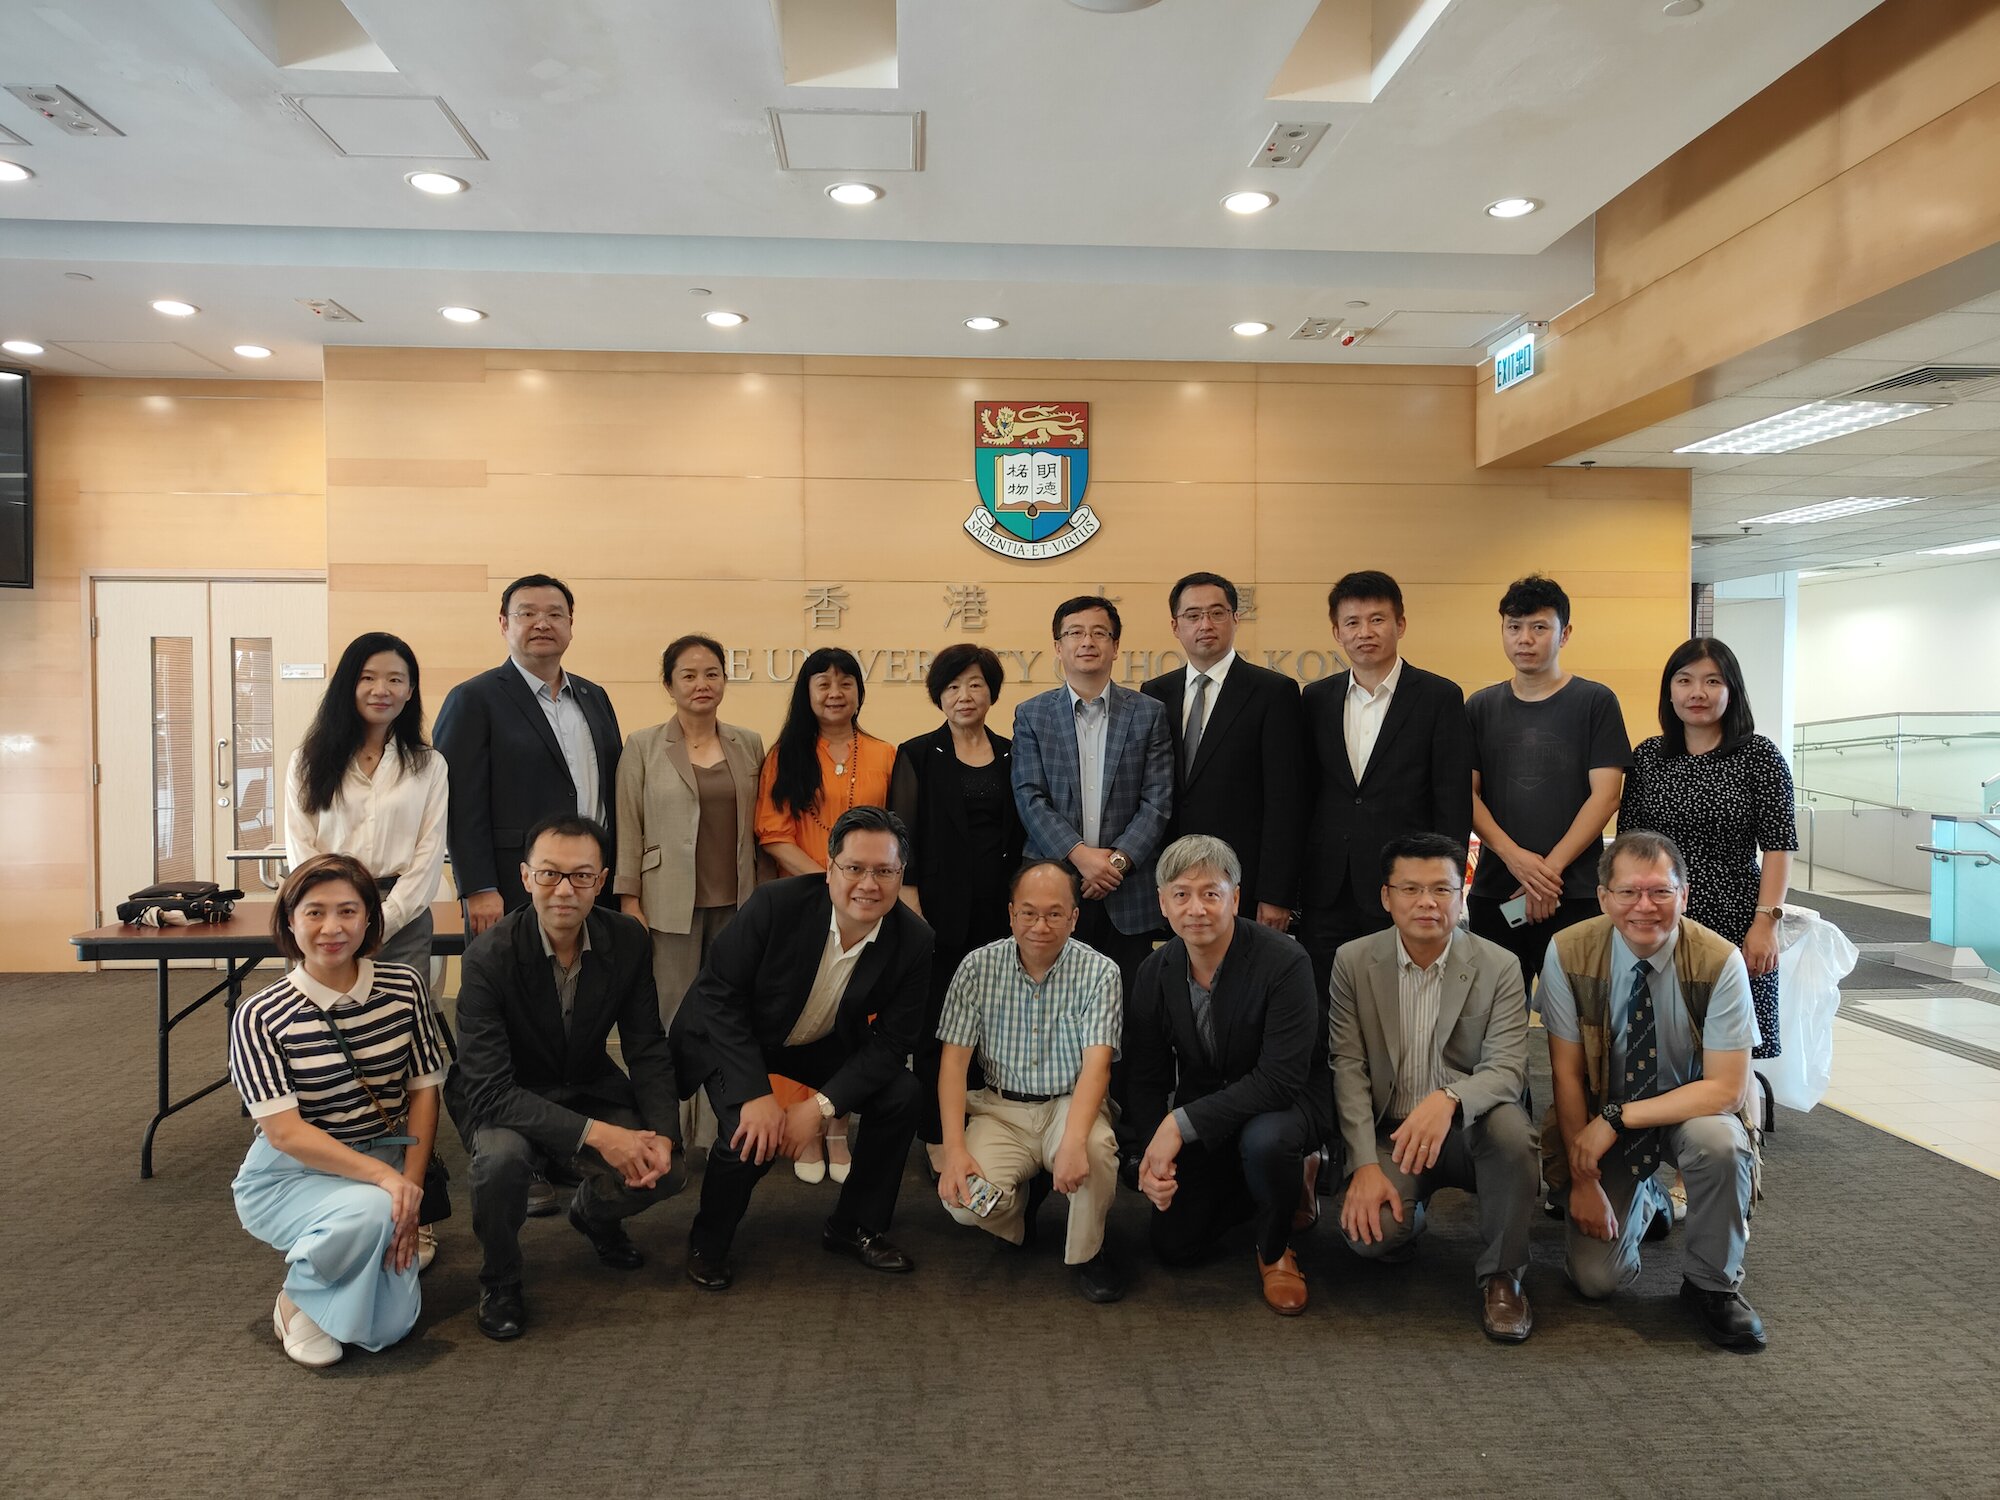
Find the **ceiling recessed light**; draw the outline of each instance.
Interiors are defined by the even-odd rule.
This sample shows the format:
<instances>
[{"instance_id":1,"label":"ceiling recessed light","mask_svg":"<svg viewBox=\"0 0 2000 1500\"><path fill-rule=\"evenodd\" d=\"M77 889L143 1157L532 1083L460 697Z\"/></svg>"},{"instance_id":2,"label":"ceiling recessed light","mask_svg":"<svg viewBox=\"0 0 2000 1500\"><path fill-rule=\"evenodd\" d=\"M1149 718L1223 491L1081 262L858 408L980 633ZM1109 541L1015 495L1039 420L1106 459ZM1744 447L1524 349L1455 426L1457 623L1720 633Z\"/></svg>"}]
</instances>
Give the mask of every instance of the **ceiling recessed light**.
<instances>
[{"instance_id":1,"label":"ceiling recessed light","mask_svg":"<svg viewBox=\"0 0 2000 1500\"><path fill-rule=\"evenodd\" d=\"M1006 326L1006 320L995 317L981 315L964 320L966 327L975 331L993 331Z\"/></svg>"},{"instance_id":2,"label":"ceiling recessed light","mask_svg":"<svg viewBox=\"0 0 2000 1500\"><path fill-rule=\"evenodd\" d=\"M826 194L837 203L849 206L860 206L875 202L884 196L883 190L871 184L855 182L833 184L825 189Z\"/></svg>"},{"instance_id":3,"label":"ceiling recessed light","mask_svg":"<svg viewBox=\"0 0 2000 1500\"><path fill-rule=\"evenodd\" d=\"M2000 550L2000 538L1984 540L1931 549L1926 549L1926 555L1963 556Z\"/></svg>"},{"instance_id":4,"label":"ceiling recessed light","mask_svg":"<svg viewBox=\"0 0 2000 1500\"><path fill-rule=\"evenodd\" d=\"M439 172L425 170L408 173L405 179L413 188L430 195L441 196L453 195L464 192L470 187L465 179Z\"/></svg>"},{"instance_id":5,"label":"ceiling recessed light","mask_svg":"<svg viewBox=\"0 0 2000 1500\"><path fill-rule=\"evenodd\" d=\"M1703 7L1703 0L1667 0L1663 7L1663 15L1676 18L1690 16L1700 11Z\"/></svg>"},{"instance_id":6,"label":"ceiling recessed light","mask_svg":"<svg viewBox=\"0 0 2000 1500\"><path fill-rule=\"evenodd\" d=\"M12 161L0 160L0 182L18 182L28 180L35 175L32 170Z\"/></svg>"},{"instance_id":7,"label":"ceiling recessed light","mask_svg":"<svg viewBox=\"0 0 2000 1500\"><path fill-rule=\"evenodd\" d=\"M252 344L239 344L234 347L234 352L239 356L250 359L264 359L272 356L272 350L263 346Z\"/></svg>"},{"instance_id":8,"label":"ceiling recessed light","mask_svg":"<svg viewBox=\"0 0 2000 1500\"><path fill-rule=\"evenodd\" d=\"M192 304L175 299L158 299L151 303L152 308L161 314L176 317L187 317L198 313L199 308Z\"/></svg>"},{"instance_id":9,"label":"ceiling recessed light","mask_svg":"<svg viewBox=\"0 0 2000 1500\"><path fill-rule=\"evenodd\" d=\"M1738 523L1745 526L1757 524L1803 524L1820 522L1857 514L1916 503L1924 497L1847 497L1744 519Z\"/></svg>"},{"instance_id":10,"label":"ceiling recessed light","mask_svg":"<svg viewBox=\"0 0 2000 1500\"><path fill-rule=\"evenodd\" d=\"M747 321L746 315L731 311L717 310L702 314L703 320L712 326L720 328L731 328L739 326Z\"/></svg>"},{"instance_id":11,"label":"ceiling recessed light","mask_svg":"<svg viewBox=\"0 0 2000 1500\"><path fill-rule=\"evenodd\" d=\"M1367 308L1370 304L1366 299L1351 299L1345 302L1344 306L1351 309L1358 309Z\"/></svg>"},{"instance_id":12,"label":"ceiling recessed light","mask_svg":"<svg viewBox=\"0 0 2000 1500\"><path fill-rule=\"evenodd\" d=\"M1505 219L1518 218L1532 213L1542 206L1539 200L1523 197L1511 197L1498 200L1486 206L1485 211L1489 216Z\"/></svg>"},{"instance_id":13,"label":"ceiling recessed light","mask_svg":"<svg viewBox=\"0 0 2000 1500\"><path fill-rule=\"evenodd\" d=\"M1935 409L1935 404L1855 401L1822 401L1809 403L1674 450L1678 453L1736 453L1759 454L1787 452Z\"/></svg>"},{"instance_id":14,"label":"ceiling recessed light","mask_svg":"<svg viewBox=\"0 0 2000 1500\"><path fill-rule=\"evenodd\" d=\"M1261 335L1271 331L1272 325L1263 321L1248 320L1235 323L1231 326L1231 331L1240 336L1249 337Z\"/></svg>"},{"instance_id":15,"label":"ceiling recessed light","mask_svg":"<svg viewBox=\"0 0 2000 1500\"><path fill-rule=\"evenodd\" d=\"M457 323L468 324L483 320L488 316L484 311L466 306L443 306L438 309L440 315L446 319Z\"/></svg>"},{"instance_id":16,"label":"ceiling recessed light","mask_svg":"<svg viewBox=\"0 0 2000 1500\"><path fill-rule=\"evenodd\" d=\"M7 340L0 343L0 350L22 356L39 356L45 352L43 345L26 340Z\"/></svg>"},{"instance_id":17,"label":"ceiling recessed light","mask_svg":"<svg viewBox=\"0 0 2000 1500\"><path fill-rule=\"evenodd\" d=\"M1221 200L1226 210L1239 215L1248 215L1266 210L1277 201L1274 195L1259 191L1239 191L1230 193Z\"/></svg>"},{"instance_id":18,"label":"ceiling recessed light","mask_svg":"<svg viewBox=\"0 0 2000 1500\"><path fill-rule=\"evenodd\" d=\"M77 271L68 271L64 273L65 279L80 282L90 282L94 280L93 276L88 273Z\"/></svg>"}]
</instances>

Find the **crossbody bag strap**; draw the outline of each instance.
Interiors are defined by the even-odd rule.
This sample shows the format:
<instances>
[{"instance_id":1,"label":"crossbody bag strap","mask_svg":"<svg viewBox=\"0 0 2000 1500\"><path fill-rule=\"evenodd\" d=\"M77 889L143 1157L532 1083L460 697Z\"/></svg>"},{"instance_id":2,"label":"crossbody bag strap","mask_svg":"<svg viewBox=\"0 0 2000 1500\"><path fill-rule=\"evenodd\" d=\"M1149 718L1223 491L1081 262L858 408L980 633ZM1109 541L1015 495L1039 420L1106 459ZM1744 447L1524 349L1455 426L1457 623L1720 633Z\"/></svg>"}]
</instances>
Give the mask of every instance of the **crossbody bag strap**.
<instances>
[{"instance_id":1,"label":"crossbody bag strap","mask_svg":"<svg viewBox=\"0 0 2000 1500\"><path fill-rule=\"evenodd\" d=\"M407 1142L413 1144L415 1139L405 1136L397 1121L392 1119L366 1081L351 1048L331 1014L322 1012L321 1018L330 1031L354 1077L385 1126L390 1137L401 1137Z\"/></svg>"}]
</instances>

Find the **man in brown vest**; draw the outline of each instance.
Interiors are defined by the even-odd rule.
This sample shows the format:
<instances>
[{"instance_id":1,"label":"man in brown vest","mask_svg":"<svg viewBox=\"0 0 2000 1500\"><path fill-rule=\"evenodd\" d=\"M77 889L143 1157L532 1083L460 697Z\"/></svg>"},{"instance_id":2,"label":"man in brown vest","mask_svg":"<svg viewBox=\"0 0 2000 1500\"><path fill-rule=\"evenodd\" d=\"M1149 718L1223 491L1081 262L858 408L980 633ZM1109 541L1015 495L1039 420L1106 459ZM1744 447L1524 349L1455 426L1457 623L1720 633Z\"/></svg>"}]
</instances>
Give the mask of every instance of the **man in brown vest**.
<instances>
[{"instance_id":1,"label":"man in brown vest","mask_svg":"<svg viewBox=\"0 0 2000 1500\"><path fill-rule=\"evenodd\" d=\"M1726 1348L1752 1353L1766 1345L1762 1322L1740 1292L1758 1161L1747 1107L1750 1051L1758 1039L1744 959L1734 945L1684 916L1687 896L1684 863L1673 841L1652 832L1620 834L1600 858L1598 896L1605 915L1559 932L1549 948L1537 997L1548 1034L1555 1094L1554 1123L1543 1128L1545 1174L1556 1202L1566 1189L1568 1273L1582 1296L1602 1299L1630 1284L1640 1272L1640 1245L1655 1215L1672 1213L1653 1175L1664 1164L1678 1165L1687 1187L1682 1295L1711 1339Z\"/></svg>"}]
</instances>

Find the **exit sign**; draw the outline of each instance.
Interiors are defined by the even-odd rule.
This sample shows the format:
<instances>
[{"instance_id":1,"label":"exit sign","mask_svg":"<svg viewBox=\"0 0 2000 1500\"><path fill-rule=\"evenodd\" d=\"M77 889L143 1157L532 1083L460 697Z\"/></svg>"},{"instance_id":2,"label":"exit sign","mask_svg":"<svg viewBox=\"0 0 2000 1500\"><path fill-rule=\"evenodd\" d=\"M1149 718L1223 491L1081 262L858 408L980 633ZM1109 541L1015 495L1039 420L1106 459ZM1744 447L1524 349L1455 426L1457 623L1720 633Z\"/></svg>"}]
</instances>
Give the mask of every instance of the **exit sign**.
<instances>
[{"instance_id":1,"label":"exit sign","mask_svg":"<svg viewBox=\"0 0 2000 1500\"><path fill-rule=\"evenodd\" d=\"M1535 374L1534 355L1534 335L1532 331L1524 331L1494 351L1495 377L1495 392L1503 391Z\"/></svg>"}]
</instances>

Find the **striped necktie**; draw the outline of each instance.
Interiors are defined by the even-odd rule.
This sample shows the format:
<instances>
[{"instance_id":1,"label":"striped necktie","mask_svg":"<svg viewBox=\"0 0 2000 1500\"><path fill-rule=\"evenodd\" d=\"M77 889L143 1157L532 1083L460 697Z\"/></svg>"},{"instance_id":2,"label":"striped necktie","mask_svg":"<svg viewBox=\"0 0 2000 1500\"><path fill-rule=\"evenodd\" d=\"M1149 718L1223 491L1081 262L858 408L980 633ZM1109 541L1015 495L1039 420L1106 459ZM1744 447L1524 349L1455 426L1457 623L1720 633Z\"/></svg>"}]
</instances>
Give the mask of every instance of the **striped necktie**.
<instances>
[{"instance_id":1,"label":"striped necktie","mask_svg":"<svg viewBox=\"0 0 2000 1500\"><path fill-rule=\"evenodd\" d=\"M1609 1091L1626 1103L1655 1095L1659 1091L1656 1021L1649 983L1650 969L1646 960L1634 964L1626 1025L1625 1065L1622 1083ZM1599 1167L1604 1176L1627 1175L1636 1179L1650 1176L1659 1164L1660 1130L1623 1130Z\"/></svg>"}]
</instances>

